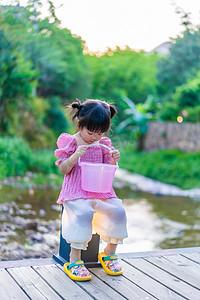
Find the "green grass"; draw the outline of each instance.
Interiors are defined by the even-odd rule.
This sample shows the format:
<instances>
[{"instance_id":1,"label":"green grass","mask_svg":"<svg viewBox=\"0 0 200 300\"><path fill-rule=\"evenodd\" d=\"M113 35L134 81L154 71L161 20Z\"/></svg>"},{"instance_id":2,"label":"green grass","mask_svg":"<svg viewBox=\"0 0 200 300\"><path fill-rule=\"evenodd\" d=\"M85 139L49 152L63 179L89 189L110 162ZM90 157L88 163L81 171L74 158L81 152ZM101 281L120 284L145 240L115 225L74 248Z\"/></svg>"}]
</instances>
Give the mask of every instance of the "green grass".
<instances>
[{"instance_id":1,"label":"green grass","mask_svg":"<svg viewBox=\"0 0 200 300\"><path fill-rule=\"evenodd\" d=\"M56 159L54 155L54 149L48 149L33 151L27 142L21 138L17 137L11 138L13 137L0 137L0 179L4 179L5 177L16 176L22 176L28 171L36 173L53 174L51 173L59 174L59 171L55 164Z\"/></svg>"},{"instance_id":2,"label":"green grass","mask_svg":"<svg viewBox=\"0 0 200 300\"><path fill-rule=\"evenodd\" d=\"M176 150L161 150L154 152L137 152L135 149L135 145L125 143L123 146L122 140L118 141L116 143L116 148L120 150L121 154L121 158L119 163L120 167L135 173L141 174L147 177L155 179L165 183L176 185L184 189L189 189L197 187L200 188L200 152L192 153L186 153ZM54 149L48 149L36 151L33 151L27 143L21 138L0 137L0 180L12 176L21 176L23 182L23 177L28 170L38 176L33 176L30 180L32 184L53 186L54 185L60 185L63 177L55 165ZM31 184L25 181L24 184Z\"/></svg>"},{"instance_id":3,"label":"green grass","mask_svg":"<svg viewBox=\"0 0 200 300\"><path fill-rule=\"evenodd\" d=\"M200 188L200 152L190 153L186 153L176 150L161 150L153 152L136 152L134 146L129 145L121 149L121 158L119 163L120 167L128 170L129 171L143 175L147 177L155 179L165 183L172 184L178 186L183 189L189 189L197 187Z\"/></svg>"}]
</instances>

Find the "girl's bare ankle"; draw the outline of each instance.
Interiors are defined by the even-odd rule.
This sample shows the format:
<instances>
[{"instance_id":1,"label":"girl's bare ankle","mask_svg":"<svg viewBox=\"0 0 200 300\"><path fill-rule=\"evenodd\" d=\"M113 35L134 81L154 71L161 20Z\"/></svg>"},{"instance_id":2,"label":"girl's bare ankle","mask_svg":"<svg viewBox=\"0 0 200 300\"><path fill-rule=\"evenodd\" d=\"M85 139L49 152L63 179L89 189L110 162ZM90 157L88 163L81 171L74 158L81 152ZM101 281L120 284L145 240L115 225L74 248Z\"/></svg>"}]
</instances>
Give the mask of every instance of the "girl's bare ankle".
<instances>
[{"instance_id":1,"label":"girl's bare ankle","mask_svg":"<svg viewBox=\"0 0 200 300\"><path fill-rule=\"evenodd\" d=\"M71 248L70 257L70 263L72 263L76 261L81 260L81 250L79 249Z\"/></svg>"},{"instance_id":2,"label":"girl's bare ankle","mask_svg":"<svg viewBox=\"0 0 200 300\"><path fill-rule=\"evenodd\" d=\"M117 246L116 244L108 244L104 250L104 252L106 256L113 255L115 254Z\"/></svg>"}]
</instances>

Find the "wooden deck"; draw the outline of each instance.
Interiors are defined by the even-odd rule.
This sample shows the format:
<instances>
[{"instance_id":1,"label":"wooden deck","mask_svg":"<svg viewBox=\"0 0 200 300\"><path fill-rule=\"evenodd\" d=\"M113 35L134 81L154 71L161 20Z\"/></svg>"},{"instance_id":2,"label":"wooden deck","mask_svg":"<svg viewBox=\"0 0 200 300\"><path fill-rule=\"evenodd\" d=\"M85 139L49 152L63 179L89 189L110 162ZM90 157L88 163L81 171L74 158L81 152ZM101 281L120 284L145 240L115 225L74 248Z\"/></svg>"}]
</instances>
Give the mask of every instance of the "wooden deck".
<instances>
[{"instance_id":1,"label":"wooden deck","mask_svg":"<svg viewBox=\"0 0 200 300\"><path fill-rule=\"evenodd\" d=\"M109 299L138 299L142 300L159 299L163 300L168 299L183 299L200 300L200 247L198 248L193 248L166 250L154 252L120 254L121 261L124 271L123 275L114 277L105 274L102 268L91 268L92 278L91 282L75 282L68 278L60 265L57 265L53 259L47 259L0 262L0 300L15 299L80 299L98 299L102 300Z\"/></svg>"}]
</instances>

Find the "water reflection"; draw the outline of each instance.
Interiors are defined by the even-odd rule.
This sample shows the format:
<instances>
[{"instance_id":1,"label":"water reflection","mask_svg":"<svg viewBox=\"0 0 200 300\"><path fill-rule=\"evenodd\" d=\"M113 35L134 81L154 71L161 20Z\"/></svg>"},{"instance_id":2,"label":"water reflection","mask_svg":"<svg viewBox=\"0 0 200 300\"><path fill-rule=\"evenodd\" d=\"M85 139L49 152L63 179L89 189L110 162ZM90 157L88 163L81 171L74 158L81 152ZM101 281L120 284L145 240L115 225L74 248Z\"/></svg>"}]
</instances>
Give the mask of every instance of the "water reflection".
<instances>
[{"instance_id":1,"label":"water reflection","mask_svg":"<svg viewBox=\"0 0 200 300\"><path fill-rule=\"evenodd\" d=\"M155 196L150 194L132 191L130 188L115 189L118 197L123 199L124 205L127 213L128 223L128 231L129 237L125 240L123 245L119 245L118 252L130 252L147 251L161 249L199 246L200 236L200 207L198 202L190 198L178 197ZM0 247L1 245L0 259L19 259L33 257L49 257L54 253L58 251L59 239L59 233L61 213L61 206L57 205L56 202L59 192L54 190L21 190L8 187L5 187L0 190ZM100 248L103 249L105 243L101 243Z\"/></svg>"},{"instance_id":2,"label":"water reflection","mask_svg":"<svg viewBox=\"0 0 200 300\"><path fill-rule=\"evenodd\" d=\"M200 207L199 202L193 199L185 197L159 196L146 193L136 192L128 188L117 191L119 197L125 196L124 203L127 212L128 222L129 238L123 243L125 243L124 247L119 246L123 252L147 251L152 250L176 248L191 247L195 247L199 246L200 236Z\"/></svg>"}]
</instances>

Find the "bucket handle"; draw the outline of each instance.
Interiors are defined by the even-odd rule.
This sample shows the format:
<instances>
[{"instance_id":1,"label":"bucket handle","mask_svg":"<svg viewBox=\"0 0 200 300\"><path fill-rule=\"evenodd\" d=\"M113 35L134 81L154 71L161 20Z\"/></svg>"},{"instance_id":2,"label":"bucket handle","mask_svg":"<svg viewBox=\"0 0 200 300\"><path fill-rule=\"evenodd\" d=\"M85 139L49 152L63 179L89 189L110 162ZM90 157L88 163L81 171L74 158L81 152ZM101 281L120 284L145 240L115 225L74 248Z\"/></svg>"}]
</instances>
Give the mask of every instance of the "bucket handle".
<instances>
[{"instance_id":1,"label":"bucket handle","mask_svg":"<svg viewBox=\"0 0 200 300\"><path fill-rule=\"evenodd\" d=\"M113 150L108 146L98 142L95 142L87 146L87 148L93 146L97 146L95 145L99 146L102 146L110 150ZM78 163L80 167L80 158L79 156ZM117 164L118 166L118 161Z\"/></svg>"}]
</instances>

